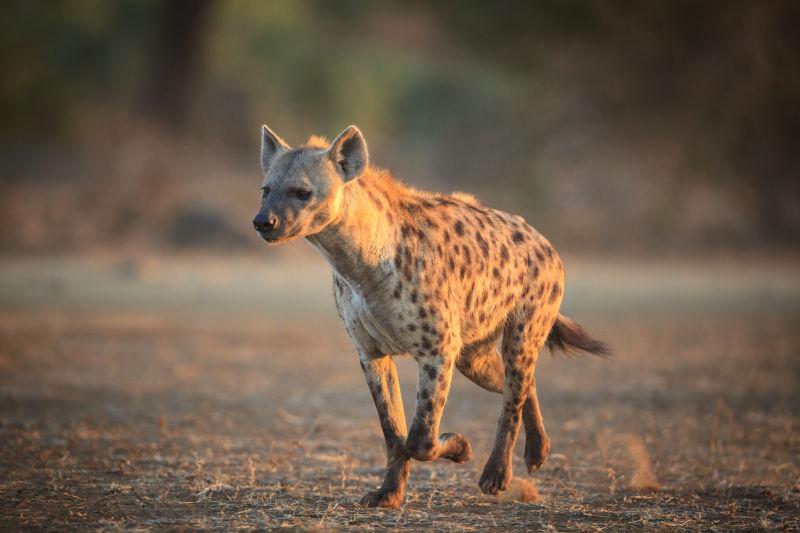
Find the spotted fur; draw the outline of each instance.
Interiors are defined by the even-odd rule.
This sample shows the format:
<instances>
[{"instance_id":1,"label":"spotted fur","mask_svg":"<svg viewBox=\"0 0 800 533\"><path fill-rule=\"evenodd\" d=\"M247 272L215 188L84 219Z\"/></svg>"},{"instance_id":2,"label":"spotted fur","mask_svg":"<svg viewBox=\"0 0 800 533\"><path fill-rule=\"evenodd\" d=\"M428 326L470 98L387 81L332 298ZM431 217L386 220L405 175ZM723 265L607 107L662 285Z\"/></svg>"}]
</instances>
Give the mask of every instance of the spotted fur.
<instances>
[{"instance_id":1,"label":"spotted fur","mask_svg":"<svg viewBox=\"0 0 800 533\"><path fill-rule=\"evenodd\" d=\"M258 232L270 243L306 237L332 265L336 307L355 345L378 413L386 443L388 462L383 485L363 498L365 505L395 507L402 503L411 458L424 461L446 458L459 463L471 459L469 440L457 433L440 433L441 415L446 402L454 368L482 387L504 396L493 448L479 482L483 492L494 494L506 488L511 477L511 454L521 422L526 433L525 460L530 473L544 463L549 447L536 393L534 370L539 351L546 342L562 349L566 345L596 353L605 353L605 345L592 339L576 324L558 313L564 291L564 267L551 244L520 217L487 207L470 195L429 193L405 186L384 171L369 167L367 145L360 131L351 125L330 144L316 137L300 148L292 149L265 126L261 154L267 190L257 220L268 219L276 224ZM410 354L419 366L415 413L408 431L393 356ZM310 190L310 199L302 202L292 194L298 190Z\"/></svg>"}]
</instances>

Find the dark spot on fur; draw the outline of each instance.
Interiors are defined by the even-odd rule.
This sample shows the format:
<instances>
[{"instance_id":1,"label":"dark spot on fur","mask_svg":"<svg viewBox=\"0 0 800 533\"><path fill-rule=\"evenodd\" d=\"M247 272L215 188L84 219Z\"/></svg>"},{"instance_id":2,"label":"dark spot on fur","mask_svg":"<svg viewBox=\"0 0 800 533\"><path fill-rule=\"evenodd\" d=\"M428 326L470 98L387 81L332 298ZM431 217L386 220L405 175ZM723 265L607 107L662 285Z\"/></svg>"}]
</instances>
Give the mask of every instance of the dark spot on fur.
<instances>
[{"instance_id":1,"label":"dark spot on fur","mask_svg":"<svg viewBox=\"0 0 800 533\"><path fill-rule=\"evenodd\" d=\"M503 243L500 248L500 254L501 264L503 264L508 261L509 257L509 252L507 246Z\"/></svg>"},{"instance_id":2,"label":"dark spot on fur","mask_svg":"<svg viewBox=\"0 0 800 533\"><path fill-rule=\"evenodd\" d=\"M444 241L445 243L449 243L451 239L449 232L446 230L445 229L443 236Z\"/></svg>"},{"instance_id":3,"label":"dark spot on fur","mask_svg":"<svg viewBox=\"0 0 800 533\"><path fill-rule=\"evenodd\" d=\"M416 290L413 290L410 295L410 299L412 303L416 303L418 299L418 294Z\"/></svg>"},{"instance_id":4,"label":"dark spot on fur","mask_svg":"<svg viewBox=\"0 0 800 533\"><path fill-rule=\"evenodd\" d=\"M482 235L476 232L476 239L484 257L484 258L488 258L489 252L489 245L487 241L482 237Z\"/></svg>"},{"instance_id":5,"label":"dark spot on fur","mask_svg":"<svg viewBox=\"0 0 800 533\"><path fill-rule=\"evenodd\" d=\"M525 241L525 236L519 231L515 231L512 235L512 239L514 243L519 244Z\"/></svg>"},{"instance_id":6,"label":"dark spot on fur","mask_svg":"<svg viewBox=\"0 0 800 533\"><path fill-rule=\"evenodd\" d=\"M494 267L492 271L492 273L493 277L498 278L500 277L500 272L498 268L496 267Z\"/></svg>"},{"instance_id":7,"label":"dark spot on fur","mask_svg":"<svg viewBox=\"0 0 800 533\"><path fill-rule=\"evenodd\" d=\"M463 222L459 220L455 223L454 228L455 232L460 236L463 236L464 232L464 226Z\"/></svg>"},{"instance_id":8,"label":"dark spot on fur","mask_svg":"<svg viewBox=\"0 0 800 533\"><path fill-rule=\"evenodd\" d=\"M423 335L421 338L421 343L422 347L426 349L431 349L432 345L430 341L427 337Z\"/></svg>"},{"instance_id":9,"label":"dark spot on fur","mask_svg":"<svg viewBox=\"0 0 800 533\"><path fill-rule=\"evenodd\" d=\"M410 235L412 230L410 226L406 223L403 223L401 227L401 233L404 238L406 238Z\"/></svg>"},{"instance_id":10,"label":"dark spot on fur","mask_svg":"<svg viewBox=\"0 0 800 533\"><path fill-rule=\"evenodd\" d=\"M424 369L427 374L431 380L435 379L437 374L436 369L435 367L425 364Z\"/></svg>"},{"instance_id":11,"label":"dark spot on fur","mask_svg":"<svg viewBox=\"0 0 800 533\"><path fill-rule=\"evenodd\" d=\"M419 310L419 317L424 319L425 318L429 315L427 314L426 310L422 307L420 307Z\"/></svg>"},{"instance_id":12,"label":"dark spot on fur","mask_svg":"<svg viewBox=\"0 0 800 533\"><path fill-rule=\"evenodd\" d=\"M549 300L551 303L555 301L558 297L560 295L561 289L559 284L555 282L552 288Z\"/></svg>"},{"instance_id":13,"label":"dark spot on fur","mask_svg":"<svg viewBox=\"0 0 800 533\"><path fill-rule=\"evenodd\" d=\"M416 326L414 323L410 323L407 325L407 329L410 331L414 331L416 330Z\"/></svg>"},{"instance_id":14,"label":"dark spot on fur","mask_svg":"<svg viewBox=\"0 0 800 533\"><path fill-rule=\"evenodd\" d=\"M403 202L402 204L401 202L401 207L410 213L416 213L420 211L420 207L418 204L411 202Z\"/></svg>"}]
</instances>

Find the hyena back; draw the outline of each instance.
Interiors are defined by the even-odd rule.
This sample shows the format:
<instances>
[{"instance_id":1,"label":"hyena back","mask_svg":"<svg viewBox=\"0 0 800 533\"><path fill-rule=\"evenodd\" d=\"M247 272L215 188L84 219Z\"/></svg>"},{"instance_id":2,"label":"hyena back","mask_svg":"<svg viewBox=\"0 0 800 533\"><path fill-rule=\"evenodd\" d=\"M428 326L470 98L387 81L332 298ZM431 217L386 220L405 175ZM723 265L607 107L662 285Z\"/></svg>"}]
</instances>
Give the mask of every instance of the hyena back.
<instances>
[{"instance_id":1,"label":"hyena back","mask_svg":"<svg viewBox=\"0 0 800 533\"><path fill-rule=\"evenodd\" d=\"M459 463L469 460L472 453L468 439L457 433L438 433L454 367L479 386L504 396L493 448L478 484L484 492L494 494L506 488L511 477L511 455L521 421L526 429L525 462L530 473L544 464L550 446L537 400L534 370L539 351L546 342L553 349L578 349L597 354L607 354L607 348L559 312L564 286L563 263L549 242L520 217L486 207L469 195L458 193L448 195L419 191L399 183L389 173L370 167L366 142L358 129L351 125L330 144L317 136L294 150L265 126L262 133L262 164L264 175L262 205L253 225L265 241L276 244L305 236L332 265L336 307L355 345L379 415L389 459L383 485L362 498L365 505L393 507L401 505L412 459L424 461L446 458ZM407 429L393 355L411 354L420 366L415 411L411 427Z\"/></svg>"}]
</instances>

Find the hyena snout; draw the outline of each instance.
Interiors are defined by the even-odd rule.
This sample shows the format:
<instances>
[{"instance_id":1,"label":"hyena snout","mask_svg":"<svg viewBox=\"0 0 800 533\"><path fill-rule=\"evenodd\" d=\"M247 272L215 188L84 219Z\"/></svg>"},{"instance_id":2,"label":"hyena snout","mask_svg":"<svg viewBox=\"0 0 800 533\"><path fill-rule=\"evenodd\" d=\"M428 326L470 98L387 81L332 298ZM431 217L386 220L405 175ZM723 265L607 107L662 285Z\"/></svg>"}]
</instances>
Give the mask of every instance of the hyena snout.
<instances>
[{"instance_id":1,"label":"hyena snout","mask_svg":"<svg viewBox=\"0 0 800 533\"><path fill-rule=\"evenodd\" d=\"M253 225L256 230L257 231L262 234L268 234L274 230L275 230L278 224L278 218L273 214L266 214L260 213L255 216L253 221Z\"/></svg>"}]
</instances>

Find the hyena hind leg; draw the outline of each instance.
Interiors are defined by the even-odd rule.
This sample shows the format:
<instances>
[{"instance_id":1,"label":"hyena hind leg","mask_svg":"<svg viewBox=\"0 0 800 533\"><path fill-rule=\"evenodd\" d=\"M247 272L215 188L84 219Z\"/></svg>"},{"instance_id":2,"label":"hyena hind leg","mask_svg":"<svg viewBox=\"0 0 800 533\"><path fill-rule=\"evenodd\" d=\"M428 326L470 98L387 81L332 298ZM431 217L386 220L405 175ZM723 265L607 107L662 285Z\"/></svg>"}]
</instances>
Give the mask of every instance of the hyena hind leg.
<instances>
[{"instance_id":1,"label":"hyena hind leg","mask_svg":"<svg viewBox=\"0 0 800 533\"><path fill-rule=\"evenodd\" d=\"M463 375L481 387L491 392L502 393L504 385L504 367L502 358L496 345L496 339L491 339L486 342L465 348L458 359L456 366ZM528 472L532 473L543 465L545 461L550 448L550 440L546 432L540 409L535 383L532 377L531 385L523 405L522 416L526 438L524 456Z\"/></svg>"}]
</instances>

